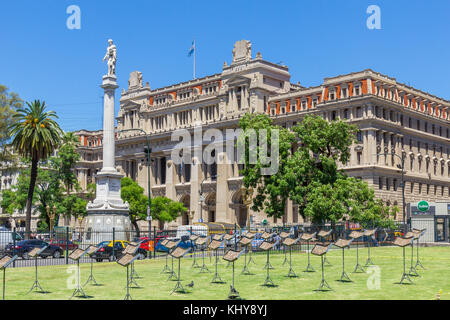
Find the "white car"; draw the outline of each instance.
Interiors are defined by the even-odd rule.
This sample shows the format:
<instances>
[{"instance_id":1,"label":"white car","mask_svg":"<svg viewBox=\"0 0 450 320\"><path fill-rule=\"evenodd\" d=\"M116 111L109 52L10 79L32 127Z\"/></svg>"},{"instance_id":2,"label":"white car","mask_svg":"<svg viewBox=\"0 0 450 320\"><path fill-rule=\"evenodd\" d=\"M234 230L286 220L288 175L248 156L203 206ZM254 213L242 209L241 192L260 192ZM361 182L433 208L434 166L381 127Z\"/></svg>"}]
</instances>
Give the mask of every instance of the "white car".
<instances>
[{"instance_id":1,"label":"white car","mask_svg":"<svg viewBox=\"0 0 450 320\"><path fill-rule=\"evenodd\" d=\"M13 243L14 240L13 237L14 232L11 231L3 227L0 230L0 251L3 251L8 244ZM21 236L16 232L15 235L16 241L20 241L23 240Z\"/></svg>"}]
</instances>

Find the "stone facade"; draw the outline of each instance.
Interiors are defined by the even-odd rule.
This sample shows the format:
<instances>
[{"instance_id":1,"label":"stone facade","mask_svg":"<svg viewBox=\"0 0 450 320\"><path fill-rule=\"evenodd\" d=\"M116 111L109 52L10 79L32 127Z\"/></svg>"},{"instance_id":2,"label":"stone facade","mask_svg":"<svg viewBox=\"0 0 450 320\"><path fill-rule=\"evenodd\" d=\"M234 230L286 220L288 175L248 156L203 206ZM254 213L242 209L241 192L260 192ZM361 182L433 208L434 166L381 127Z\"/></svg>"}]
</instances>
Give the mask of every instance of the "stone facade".
<instances>
[{"instance_id":1,"label":"stone facade","mask_svg":"<svg viewBox=\"0 0 450 320\"><path fill-rule=\"evenodd\" d=\"M171 141L171 135L175 130L184 128L193 133L201 125L203 130L214 128L221 130L237 128L239 119L245 113L266 113L272 117L275 123L290 129L307 114L317 114L328 120L343 119L357 125L362 132L358 135L358 143L351 147L352 155L350 162L342 167L348 174L365 180L375 189L376 195L388 204L402 207L400 158L389 155L376 155L394 152L405 159L406 203L420 200L443 201L450 199L450 102L400 83L393 78L368 70L324 79L323 85L308 88L291 83L288 67L263 60L259 51L253 59L250 41L243 40L236 43L233 52L233 61L229 66L225 61L221 73L152 90L147 82L144 87L141 73L136 71L130 74L128 90L123 89L117 119L116 152L116 167L123 174L137 181L147 191L147 181L146 138L141 131L120 131L139 128L148 133L152 150L151 173L151 191L153 196L164 195L175 200L182 201L193 215L193 220L227 222L245 225L247 214L241 195L241 178L238 173L239 165L234 161L230 164L205 165L193 157L193 164L182 166L174 164L171 158L171 153L178 141ZM82 158L77 169L77 174L84 188L102 165L102 131L90 132L82 130L77 132L82 143L79 149ZM283 219L267 219L271 224L294 223L301 222L295 204L289 202ZM257 223L266 218L264 213L249 212L253 222ZM193 221L186 215L177 220L175 224L186 224Z\"/></svg>"}]
</instances>

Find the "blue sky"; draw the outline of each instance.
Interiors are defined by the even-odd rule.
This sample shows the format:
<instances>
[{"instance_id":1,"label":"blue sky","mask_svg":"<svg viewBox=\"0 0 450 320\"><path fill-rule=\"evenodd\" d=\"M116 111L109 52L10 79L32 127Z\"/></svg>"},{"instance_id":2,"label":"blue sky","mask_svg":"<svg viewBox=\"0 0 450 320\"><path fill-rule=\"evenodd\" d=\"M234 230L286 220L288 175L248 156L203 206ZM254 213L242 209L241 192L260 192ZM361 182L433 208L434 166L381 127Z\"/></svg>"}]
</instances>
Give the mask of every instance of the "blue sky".
<instances>
[{"instance_id":1,"label":"blue sky","mask_svg":"<svg viewBox=\"0 0 450 320\"><path fill-rule=\"evenodd\" d=\"M233 1L162 1L140 0L121 1L91 0L80 1L52 0L27 1L23 0L3 0L0 7L0 81L27 101L38 99L45 100L49 108L58 112L63 130L85 129L94 130L102 127L102 90L99 86L107 67L102 61L107 45L107 39L112 37L118 48L117 76L120 87L115 94L117 103L122 89L126 87L130 71L143 71L144 82L149 82L152 89L192 79L192 59L186 56L192 40L196 39L196 72L199 77L221 72L223 61L231 62L234 41L245 39L252 41L253 56L259 50L265 59L276 63L281 62L289 67L292 82L300 81L305 87L321 84L323 78L370 68L450 101L450 0L417 1L346 0L284 1L249 0ZM381 30L370 30L366 27L367 7L372 4L381 7ZM81 30L68 30L66 8L73 4L81 8Z\"/></svg>"}]
</instances>

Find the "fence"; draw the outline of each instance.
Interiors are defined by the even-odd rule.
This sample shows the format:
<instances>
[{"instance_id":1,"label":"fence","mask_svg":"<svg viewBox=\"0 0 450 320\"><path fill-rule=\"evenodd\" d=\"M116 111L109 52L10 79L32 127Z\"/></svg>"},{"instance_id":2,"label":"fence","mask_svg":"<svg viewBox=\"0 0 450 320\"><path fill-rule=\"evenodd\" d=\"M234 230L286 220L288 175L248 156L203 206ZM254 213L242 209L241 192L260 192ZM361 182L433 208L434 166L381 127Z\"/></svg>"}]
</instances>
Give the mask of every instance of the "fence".
<instances>
[{"instance_id":1,"label":"fence","mask_svg":"<svg viewBox=\"0 0 450 320\"><path fill-rule=\"evenodd\" d=\"M356 229L362 229L356 224L344 223L334 225L288 225L280 227L267 227L263 226L253 227L248 230L234 226L221 231L213 230L208 230L209 235L216 233L225 233L235 235L233 239L223 244L216 252L212 252L206 247L199 247L189 241L189 234L195 234L204 235L192 226L186 226L181 233L179 228L171 228L159 230L154 227L149 234L149 230L131 231L94 231L81 228L58 227L51 232L33 232L28 234L14 230L8 231L0 231L0 258L6 255L13 256L18 254L19 258L15 261L13 267L29 267L34 266L36 260L28 258L27 253L36 247L49 246L37 260L38 265L62 265L76 263L67 257L75 248L86 249L90 246L95 246L105 248L93 257L85 256L79 262L84 263L107 261L113 261L120 257L128 241L142 241L139 251L143 258L152 259L166 256L167 251L159 242L166 238L181 240L180 245L192 248L191 255L201 256L205 254L211 258L215 254L222 255L230 248L239 249L239 241L242 234L248 231L256 234L252 242L252 251L258 255L259 245L263 240L260 235L264 232L275 233L288 232L292 238L297 238L304 232L309 233L332 229L334 231L325 239L317 239L308 243L299 243L292 247L292 251L303 251L317 243L329 243L341 238L347 239L350 233ZM401 228L393 230L379 229L372 238L363 237L358 240L359 245L366 245L369 241L371 246L391 245L396 237L403 234ZM280 242L274 248L274 254L284 252L284 248ZM282 240L276 235L273 240Z\"/></svg>"}]
</instances>

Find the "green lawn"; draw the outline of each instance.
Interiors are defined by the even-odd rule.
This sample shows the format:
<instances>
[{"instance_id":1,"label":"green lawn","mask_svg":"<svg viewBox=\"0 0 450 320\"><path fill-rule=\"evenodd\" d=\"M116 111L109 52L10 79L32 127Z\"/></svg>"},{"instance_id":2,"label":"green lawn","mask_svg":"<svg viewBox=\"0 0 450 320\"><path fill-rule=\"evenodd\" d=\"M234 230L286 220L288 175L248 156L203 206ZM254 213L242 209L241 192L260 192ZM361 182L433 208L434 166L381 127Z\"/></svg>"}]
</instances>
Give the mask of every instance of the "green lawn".
<instances>
[{"instance_id":1,"label":"green lawn","mask_svg":"<svg viewBox=\"0 0 450 320\"><path fill-rule=\"evenodd\" d=\"M312 273L303 272L307 263L307 253L293 252L293 268L299 278L287 278L288 265L283 265L284 253L271 253L270 262L275 269L270 270L270 275L277 287L262 287L266 276L265 264L266 254L253 254L257 264L250 264L250 270L255 275L241 275L244 262L243 255L235 265L235 285L242 298L266 300L273 299L413 299L430 300L435 299L437 293L442 290L441 299L450 299L450 247L438 247L420 248L421 260L426 270L418 269L420 276L414 278L412 285L398 285L403 271L402 249L397 247L385 247L372 249L372 258L380 273L380 288L372 290L368 289L368 279L375 274L361 273L352 273L356 260L356 249L345 250L346 270L354 282L350 283L337 282L342 270L341 249L331 251L326 255L333 266L325 266L325 278L334 291L322 292L314 292L321 280L320 257L311 256L311 262L316 272ZM136 270L141 278L136 281L143 287L130 289L133 299L185 299L202 300L226 299L230 286L232 274L232 267L226 268L227 263L220 258L219 273L225 284L210 284L214 274L214 258L205 260L211 273L199 273L200 269L192 268L192 258L186 257L181 260L181 273L182 283L189 292L185 294L178 293L170 294L176 283L175 281L167 281L168 275L161 273L166 259L136 261ZM39 268L39 281L44 290L51 291L46 294L34 292L26 295L34 280L34 268L8 268L6 280L6 299L53 299L64 300L69 299L73 291L67 283L74 279L74 273L70 273L70 266L49 266ZM98 263L93 265L95 278L102 286L85 285L84 290L91 299L123 299L126 292L126 269L116 263ZM90 264L81 264L82 285L86 281L90 270ZM365 264L367 256L367 248L359 248L360 264ZM407 248L407 271L410 265L410 248ZM194 288L186 287L193 279ZM175 261L175 271L179 264Z\"/></svg>"}]
</instances>

